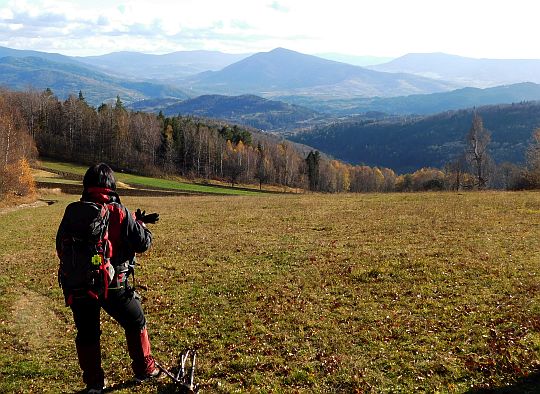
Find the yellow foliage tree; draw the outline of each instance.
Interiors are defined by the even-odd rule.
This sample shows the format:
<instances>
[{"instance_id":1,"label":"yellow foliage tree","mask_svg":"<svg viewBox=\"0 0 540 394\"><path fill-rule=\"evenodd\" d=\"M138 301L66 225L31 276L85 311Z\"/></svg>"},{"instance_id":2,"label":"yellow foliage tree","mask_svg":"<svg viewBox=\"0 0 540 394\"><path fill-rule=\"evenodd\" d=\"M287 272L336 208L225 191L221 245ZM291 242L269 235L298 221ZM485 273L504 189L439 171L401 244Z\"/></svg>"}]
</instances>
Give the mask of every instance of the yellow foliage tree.
<instances>
[{"instance_id":1,"label":"yellow foliage tree","mask_svg":"<svg viewBox=\"0 0 540 394\"><path fill-rule=\"evenodd\" d=\"M444 188L444 184L445 174L441 171L437 169L431 168L423 168L418 170L412 174L412 186L413 190L417 191L422 190L440 190Z\"/></svg>"},{"instance_id":2,"label":"yellow foliage tree","mask_svg":"<svg viewBox=\"0 0 540 394\"><path fill-rule=\"evenodd\" d=\"M35 154L36 150L34 142L28 133L18 113L14 108L7 104L6 100L0 97L0 198L11 193L18 195L30 195L35 193L35 185L27 158Z\"/></svg>"},{"instance_id":3,"label":"yellow foliage tree","mask_svg":"<svg viewBox=\"0 0 540 394\"><path fill-rule=\"evenodd\" d=\"M14 192L18 195L30 196L34 195L36 190L36 186L34 178L32 174L32 170L28 161L26 158L22 158L12 165L14 170L12 170L16 175L16 184L14 188Z\"/></svg>"},{"instance_id":4,"label":"yellow foliage tree","mask_svg":"<svg viewBox=\"0 0 540 394\"><path fill-rule=\"evenodd\" d=\"M374 168L373 170L373 174L375 182L375 190L377 191L381 191L383 188L385 178L382 172L379 168Z\"/></svg>"}]
</instances>

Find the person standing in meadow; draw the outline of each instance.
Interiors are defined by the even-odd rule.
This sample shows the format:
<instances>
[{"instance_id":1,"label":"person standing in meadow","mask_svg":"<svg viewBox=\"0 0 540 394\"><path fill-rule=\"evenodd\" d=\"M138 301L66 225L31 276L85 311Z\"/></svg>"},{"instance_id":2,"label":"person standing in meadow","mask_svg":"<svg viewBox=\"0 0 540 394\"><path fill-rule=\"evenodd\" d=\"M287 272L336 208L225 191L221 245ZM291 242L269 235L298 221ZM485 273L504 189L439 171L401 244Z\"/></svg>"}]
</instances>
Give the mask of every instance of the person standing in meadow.
<instances>
[{"instance_id":1,"label":"person standing in meadow","mask_svg":"<svg viewBox=\"0 0 540 394\"><path fill-rule=\"evenodd\" d=\"M133 215L121 204L120 198L116 192L116 183L112 169L105 164L101 163L90 167L84 176L83 183L84 189L80 201L69 204L61 221L56 238L56 249L60 260L59 281L64 293L66 304L71 308L77 330L75 341L78 359L88 393L102 393L107 384L101 364L100 327L100 312L102 308L124 328L132 368L136 379L139 382L158 376L160 372L152 356L145 316L138 295L128 282L128 278L133 271L135 263L135 253L141 253L147 250L152 242L152 235L144 223L154 223L160 218L158 214L146 215L139 210Z\"/></svg>"}]
</instances>

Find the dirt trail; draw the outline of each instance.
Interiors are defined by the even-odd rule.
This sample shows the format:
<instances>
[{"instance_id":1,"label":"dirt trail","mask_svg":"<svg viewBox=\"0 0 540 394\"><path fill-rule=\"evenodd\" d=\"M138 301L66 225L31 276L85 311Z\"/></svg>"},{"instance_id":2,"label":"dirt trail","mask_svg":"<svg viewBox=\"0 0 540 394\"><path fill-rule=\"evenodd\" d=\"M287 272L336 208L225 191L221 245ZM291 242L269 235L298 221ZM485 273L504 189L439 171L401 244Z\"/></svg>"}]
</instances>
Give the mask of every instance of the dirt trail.
<instances>
[{"instance_id":1,"label":"dirt trail","mask_svg":"<svg viewBox=\"0 0 540 394\"><path fill-rule=\"evenodd\" d=\"M34 208L49 205L51 204L47 201L39 200L32 203L28 203L22 204L16 206L3 208L0 208L0 215L26 208Z\"/></svg>"},{"instance_id":2,"label":"dirt trail","mask_svg":"<svg viewBox=\"0 0 540 394\"><path fill-rule=\"evenodd\" d=\"M65 331L59 329L66 326L53 311L50 300L29 289L23 289L20 293L12 306L11 315L12 326L15 334L19 337L20 341L26 345L31 352L44 353L54 352L59 338L65 337Z\"/></svg>"}]
</instances>

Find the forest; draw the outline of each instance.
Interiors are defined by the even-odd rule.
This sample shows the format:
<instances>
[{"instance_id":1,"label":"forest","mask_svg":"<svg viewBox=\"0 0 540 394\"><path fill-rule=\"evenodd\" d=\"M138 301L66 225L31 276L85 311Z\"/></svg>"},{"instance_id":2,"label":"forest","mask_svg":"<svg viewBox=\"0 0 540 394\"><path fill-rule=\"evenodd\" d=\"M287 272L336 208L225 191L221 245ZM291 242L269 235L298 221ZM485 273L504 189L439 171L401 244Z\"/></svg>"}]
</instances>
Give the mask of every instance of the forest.
<instances>
[{"instance_id":1,"label":"forest","mask_svg":"<svg viewBox=\"0 0 540 394\"><path fill-rule=\"evenodd\" d=\"M85 164L107 162L116 170L140 174L161 176L176 175L195 180L219 180L230 182L233 186L239 183L280 185L286 188L308 188L309 182L305 156L296 145L284 140L223 122L178 116L171 117L127 110L119 96L114 103L104 103L95 108L88 104L82 92L63 101L58 99L51 90L42 91L15 92L3 89L0 93L0 109L5 126L0 129L2 178L0 186L0 193L22 193L14 180L8 180L7 173L19 173L14 168L39 156ZM317 190L326 192L372 190L389 190L396 177L392 170L386 169L359 167L362 177L355 177L357 185L349 179L352 166L317 155ZM368 177L373 179L372 185L362 184Z\"/></svg>"},{"instance_id":2,"label":"forest","mask_svg":"<svg viewBox=\"0 0 540 394\"><path fill-rule=\"evenodd\" d=\"M465 148L462 157L445 164L443 168L422 168L408 174L397 175L392 169L348 164L332 159L318 151L301 149L297 145L270 135L223 122L193 117L169 116L127 110L120 97L110 103L104 103L95 108L88 104L82 92L63 101L58 99L51 90L42 91L15 92L3 89L0 94L0 195L12 194L23 195L31 193L33 189L29 161L39 156L84 164L107 161L115 170L145 175L164 176L179 176L198 181L220 180L232 184L257 184L261 187L266 184L322 192L378 192L432 190L453 190L483 188L529 188L538 186L538 173L540 169L538 132L527 152L528 168L507 164L495 166L489 155L487 143L482 162L467 154L471 141L464 141ZM480 132L489 134L480 123ZM482 168L481 175L478 169L479 164Z\"/></svg>"},{"instance_id":3,"label":"forest","mask_svg":"<svg viewBox=\"0 0 540 394\"><path fill-rule=\"evenodd\" d=\"M483 119L486 128L491 134L491 141L489 146L490 156L498 163L525 164L526 150L534 130L540 126L540 104L536 102L524 102L522 103L493 105L456 111L448 111L429 116L407 116L378 119L349 118L345 120L287 137L291 140L311 146L348 163L384 166L388 167L401 174L415 171L423 167L443 168L445 164L460 155L466 147L465 141L474 113L478 113Z\"/></svg>"}]
</instances>

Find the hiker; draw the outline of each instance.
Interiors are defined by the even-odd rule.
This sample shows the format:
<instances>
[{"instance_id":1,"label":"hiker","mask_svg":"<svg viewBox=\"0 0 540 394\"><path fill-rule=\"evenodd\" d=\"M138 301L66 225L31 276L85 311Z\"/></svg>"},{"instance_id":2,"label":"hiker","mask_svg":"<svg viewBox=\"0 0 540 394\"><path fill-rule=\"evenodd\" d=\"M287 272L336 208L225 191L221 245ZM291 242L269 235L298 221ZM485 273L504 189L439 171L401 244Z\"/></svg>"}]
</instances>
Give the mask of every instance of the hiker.
<instances>
[{"instance_id":1,"label":"hiker","mask_svg":"<svg viewBox=\"0 0 540 394\"><path fill-rule=\"evenodd\" d=\"M151 354L150 343L146 326L146 321L139 296L128 283L128 278L135 264L135 253L142 253L150 247L153 236L144 223L154 223L160 218L157 213L146 215L138 209L134 215L123 206L116 191L116 183L112 169L106 164L101 163L90 167L84 176L83 183L84 189L80 201L72 203L67 207L56 237L56 249L60 260L59 281L64 293L66 304L72 310L77 332L75 341L78 359L88 393L102 393L105 387L104 371L101 366L100 332L100 313L101 307L124 328L132 368L137 382L156 377L160 373Z\"/></svg>"}]
</instances>

